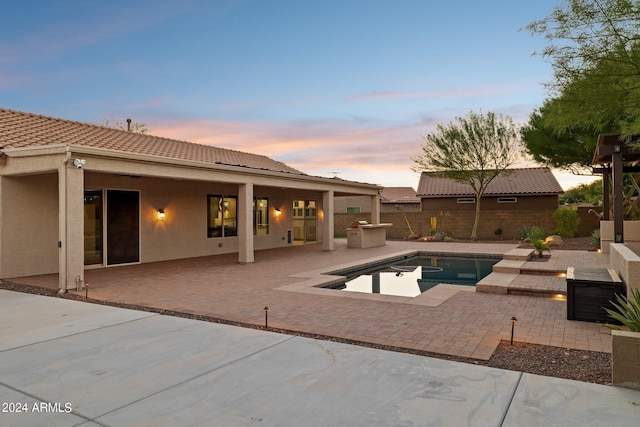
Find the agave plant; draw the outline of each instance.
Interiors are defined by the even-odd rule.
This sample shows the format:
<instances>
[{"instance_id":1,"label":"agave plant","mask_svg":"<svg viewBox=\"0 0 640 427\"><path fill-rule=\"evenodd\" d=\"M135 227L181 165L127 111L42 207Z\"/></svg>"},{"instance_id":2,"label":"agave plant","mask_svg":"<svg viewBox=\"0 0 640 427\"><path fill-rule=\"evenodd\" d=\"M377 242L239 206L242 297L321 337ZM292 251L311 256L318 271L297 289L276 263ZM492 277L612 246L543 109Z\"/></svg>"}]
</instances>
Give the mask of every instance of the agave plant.
<instances>
[{"instance_id":1,"label":"agave plant","mask_svg":"<svg viewBox=\"0 0 640 427\"><path fill-rule=\"evenodd\" d=\"M616 295L617 302L611 301L616 310L605 308L606 311L611 318L617 320L625 326L628 327L631 332L640 332L640 289L631 289L631 299L623 295ZM614 330L622 330L621 326L610 324L603 325Z\"/></svg>"}]
</instances>

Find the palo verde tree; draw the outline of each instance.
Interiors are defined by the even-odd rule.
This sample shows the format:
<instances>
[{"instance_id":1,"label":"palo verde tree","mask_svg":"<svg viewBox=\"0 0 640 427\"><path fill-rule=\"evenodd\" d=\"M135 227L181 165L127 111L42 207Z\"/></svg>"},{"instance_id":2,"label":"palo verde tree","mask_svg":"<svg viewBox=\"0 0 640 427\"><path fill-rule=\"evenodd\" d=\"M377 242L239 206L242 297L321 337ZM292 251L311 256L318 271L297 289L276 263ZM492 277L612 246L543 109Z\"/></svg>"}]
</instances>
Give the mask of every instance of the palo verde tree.
<instances>
[{"instance_id":1,"label":"palo verde tree","mask_svg":"<svg viewBox=\"0 0 640 427\"><path fill-rule=\"evenodd\" d=\"M481 199L490 182L500 174L504 172L518 160L517 145L518 129L510 117L497 116L492 112L484 114L471 111L466 117L456 117L454 121L446 125L438 125L435 132L423 136L422 154L411 159L416 163L411 169L418 172L434 172L443 177L467 184L472 188L476 198L475 220L471 234L472 239L476 241L480 215Z\"/></svg>"}]
</instances>

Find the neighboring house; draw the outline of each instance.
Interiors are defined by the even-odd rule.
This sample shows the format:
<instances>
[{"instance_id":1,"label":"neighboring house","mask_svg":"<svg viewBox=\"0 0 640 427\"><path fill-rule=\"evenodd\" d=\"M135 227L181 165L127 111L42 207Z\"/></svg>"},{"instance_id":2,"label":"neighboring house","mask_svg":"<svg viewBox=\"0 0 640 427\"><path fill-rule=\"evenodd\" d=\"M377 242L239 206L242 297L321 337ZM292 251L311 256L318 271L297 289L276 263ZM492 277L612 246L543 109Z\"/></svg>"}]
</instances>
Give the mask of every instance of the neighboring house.
<instances>
[{"instance_id":1,"label":"neighboring house","mask_svg":"<svg viewBox=\"0 0 640 427\"><path fill-rule=\"evenodd\" d=\"M479 238L494 238L500 228L509 239L514 237L519 227L537 225L550 232L554 225L551 218L552 212L558 208L558 195L564 192L554 176L548 168L525 168L523 169L512 169L507 173L501 174L489 183L481 201L481 227L485 228L479 231ZM458 237L471 230L472 220L476 205L475 195L471 187L467 184L440 177L436 173L423 172L420 178L417 195L421 200L421 210L436 216L446 216L447 227L454 229Z\"/></svg>"},{"instance_id":2,"label":"neighboring house","mask_svg":"<svg viewBox=\"0 0 640 427\"><path fill-rule=\"evenodd\" d=\"M491 181L483 195L481 202L481 209L487 210L500 209L508 210L553 209L558 208L558 197L563 191L556 179L548 168L525 168L523 169L510 169L509 173L501 174ZM433 173L423 172L420 178L417 194L420 198L423 210L431 210L464 211L475 210L475 194L470 185L445 178L440 177Z\"/></svg>"},{"instance_id":3,"label":"neighboring house","mask_svg":"<svg viewBox=\"0 0 640 427\"><path fill-rule=\"evenodd\" d=\"M380 193L380 208L381 212L397 212L396 205L400 205L405 212L416 212L420 210L420 200L416 195L416 191L410 187L383 187ZM371 212L371 198L363 196L351 196L347 197L336 197L335 202L335 213L367 213Z\"/></svg>"},{"instance_id":4,"label":"neighboring house","mask_svg":"<svg viewBox=\"0 0 640 427\"><path fill-rule=\"evenodd\" d=\"M381 212L395 212L398 210L395 206L399 206L403 212L420 212L421 202L417 195L415 190L411 187L383 187L381 194Z\"/></svg>"},{"instance_id":5,"label":"neighboring house","mask_svg":"<svg viewBox=\"0 0 640 427\"><path fill-rule=\"evenodd\" d=\"M240 264L254 262L254 250L281 247L296 243L321 242L325 250L333 250L333 209L335 196L365 196L372 207L371 221L379 222L379 186L312 176L265 156L192 143L4 109L0 109L0 279L58 272L61 291L81 286L84 280L84 269L135 263L141 263L237 252Z\"/></svg>"}]
</instances>

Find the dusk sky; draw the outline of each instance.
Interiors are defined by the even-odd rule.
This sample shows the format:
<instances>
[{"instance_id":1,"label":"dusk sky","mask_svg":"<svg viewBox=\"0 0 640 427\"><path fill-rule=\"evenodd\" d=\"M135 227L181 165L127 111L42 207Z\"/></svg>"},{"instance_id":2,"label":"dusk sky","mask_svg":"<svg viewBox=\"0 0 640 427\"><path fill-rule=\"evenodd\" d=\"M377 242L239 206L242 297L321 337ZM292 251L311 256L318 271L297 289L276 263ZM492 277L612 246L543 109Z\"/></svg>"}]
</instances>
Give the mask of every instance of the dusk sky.
<instances>
[{"instance_id":1,"label":"dusk sky","mask_svg":"<svg viewBox=\"0 0 640 427\"><path fill-rule=\"evenodd\" d=\"M151 134L267 155L312 175L340 178L383 185L417 187L418 175L410 170L412 157L421 153L422 136L470 111L496 111L523 124L548 95L543 83L552 80L551 65L531 54L544 48L546 41L519 28L548 15L561 0L516 1L510 0L407 1L349 0L315 2L300 0L221 0L35 1L5 2L0 15L0 107L96 124L129 118L148 127ZM581 181L560 177L565 189Z\"/></svg>"}]
</instances>

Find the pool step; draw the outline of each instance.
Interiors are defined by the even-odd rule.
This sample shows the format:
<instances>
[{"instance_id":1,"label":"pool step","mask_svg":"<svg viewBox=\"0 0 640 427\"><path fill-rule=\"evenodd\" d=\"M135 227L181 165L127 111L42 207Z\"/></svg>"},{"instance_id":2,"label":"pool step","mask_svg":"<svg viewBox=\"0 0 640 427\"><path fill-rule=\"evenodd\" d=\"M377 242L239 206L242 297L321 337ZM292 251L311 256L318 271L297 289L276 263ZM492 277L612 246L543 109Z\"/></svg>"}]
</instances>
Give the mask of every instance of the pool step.
<instances>
[{"instance_id":1,"label":"pool step","mask_svg":"<svg viewBox=\"0 0 640 427\"><path fill-rule=\"evenodd\" d=\"M500 261L493 266L492 271L495 273L500 273L519 274L521 269L526 262L525 260L502 259L504 260Z\"/></svg>"},{"instance_id":2,"label":"pool step","mask_svg":"<svg viewBox=\"0 0 640 427\"><path fill-rule=\"evenodd\" d=\"M504 260L515 260L526 261L530 259L534 252L533 248L517 248L511 250L504 254Z\"/></svg>"},{"instance_id":3,"label":"pool step","mask_svg":"<svg viewBox=\"0 0 640 427\"><path fill-rule=\"evenodd\" d=\"M476 284L476 292L499 294L508 295L509 286L519 274L493 272L485 277Z\"/></svg>"}]
</instances>

